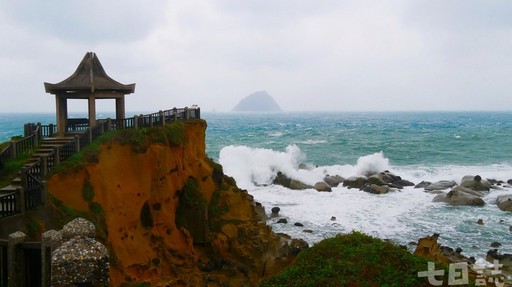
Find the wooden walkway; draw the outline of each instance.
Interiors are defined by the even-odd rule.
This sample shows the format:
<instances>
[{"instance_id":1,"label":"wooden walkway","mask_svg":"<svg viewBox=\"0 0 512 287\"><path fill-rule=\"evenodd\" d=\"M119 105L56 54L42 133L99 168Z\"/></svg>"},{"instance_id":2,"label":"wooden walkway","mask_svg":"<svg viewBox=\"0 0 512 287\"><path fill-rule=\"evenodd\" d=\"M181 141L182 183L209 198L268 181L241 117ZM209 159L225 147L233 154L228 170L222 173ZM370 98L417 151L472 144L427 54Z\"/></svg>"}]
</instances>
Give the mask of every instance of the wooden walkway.
<instances>
[{"instance_id":1,"label":"wooden walkway","mask_svg":"<svg viewBox=\"0 0 512 287\"><path fill-rule=\"evenodd\" d=\"M186 120L194 118L200 119L200 109L195 106L191 108L172 109L146 115L141 115L125 119L110 119L98 120L96 126L89 128L87 119L74 119L68 123L65 137L53 137L57 132L57 125L25 124L25 137L17 141L11 141L8 147L0 152L0 169L2 169L8 161L15 160L25 156L30 155L29 159L9 185L0 189L0 218L22 213L28 210L36 208L47 203L47 196L44 181L49 172L57 165L92 142L106 131L125 129L136 129L157 126L162 126L169 122L180 120Z\"/></svg>"}]
</instances>

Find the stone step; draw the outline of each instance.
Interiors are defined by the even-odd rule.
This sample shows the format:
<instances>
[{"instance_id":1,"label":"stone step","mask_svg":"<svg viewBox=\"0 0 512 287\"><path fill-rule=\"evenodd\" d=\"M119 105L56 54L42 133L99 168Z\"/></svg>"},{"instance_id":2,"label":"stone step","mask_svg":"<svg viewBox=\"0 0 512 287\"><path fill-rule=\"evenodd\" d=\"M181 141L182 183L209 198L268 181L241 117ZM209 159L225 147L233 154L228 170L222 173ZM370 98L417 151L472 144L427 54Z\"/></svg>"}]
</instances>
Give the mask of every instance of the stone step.
<instances>
[{"instance_id":1,"label":"stone step","mask_svg":"<svg viewBox=\"0 0 512 287\"><path fill-rule=\"evenodd\" d=\"M18 189L21 188L21 185L14 185L12 184L5 187L1 188L0 189L0 195L6 194L14 192Z\"/></svg>"}]
</instances>

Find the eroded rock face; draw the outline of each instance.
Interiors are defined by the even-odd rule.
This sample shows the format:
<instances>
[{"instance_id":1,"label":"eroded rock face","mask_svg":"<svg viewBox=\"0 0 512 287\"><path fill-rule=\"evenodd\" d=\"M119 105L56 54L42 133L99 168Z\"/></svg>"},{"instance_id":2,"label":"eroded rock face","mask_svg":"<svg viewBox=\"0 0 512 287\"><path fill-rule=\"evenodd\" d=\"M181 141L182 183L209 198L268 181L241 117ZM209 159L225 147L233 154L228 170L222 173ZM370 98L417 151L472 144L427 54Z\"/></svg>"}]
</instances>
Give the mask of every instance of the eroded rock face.
<instances>
[{"instance_id":1,"label":"eroded rock face","mask_svg":"<svg viewBox=\"0 0 512 287\"><path fill-rule=\"evenodd\" d=\"M165 286L179 283L184 286L206 286L208 282L214 282L219 286L255 286L259 280L275 274L293 260L293 253L283 253L282 248L290 241L275 234L262 222L255 209L256 204L248 193L236 187L234 180L224 175L221 169L205 156L205 135L206 123L201 121L186 122L183 144L172 146L157 144L149 145L143 149L108 141L101 145L95 162L87 164L83 169L53 175L48 181L48 190L52 197L59 201L62 205L98 218L98 240L108 246L111 257L115 258L115 263L110 266L110 284L115 287L125 283L147 282L154 286ZM185 213L180 212L180 198L188 206L195 206L199 210L206 211L207 232L202 243L195 245L194 233L187 229ZM92 188L88 198L83 198L82 193L85 183ZM192 188L186 184L192 179L198 185ZM200 191L194 194L191 190Z\"/></svg>"}]
</instances>

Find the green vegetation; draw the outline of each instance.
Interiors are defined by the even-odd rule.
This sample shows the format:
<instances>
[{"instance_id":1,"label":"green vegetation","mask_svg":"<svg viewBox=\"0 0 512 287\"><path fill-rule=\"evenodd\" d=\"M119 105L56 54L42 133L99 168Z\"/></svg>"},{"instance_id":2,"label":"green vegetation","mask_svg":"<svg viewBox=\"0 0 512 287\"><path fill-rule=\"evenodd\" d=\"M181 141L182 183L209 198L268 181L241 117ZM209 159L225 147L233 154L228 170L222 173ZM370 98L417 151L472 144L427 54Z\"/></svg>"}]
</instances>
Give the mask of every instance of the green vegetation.
<instances>
[{"instance_id":1,"label":"green vegetation","mask_svg":"<svg viewBox=\"0 0 512 287\"><path fill-rule=\"evenodd\" d=\"M89 180L85 180L85 181L82 188L82 196L85 201L90 202L93 200L95 194L94 192L94 188Z\"/></svg>"},{"instance_id":2,"label":"green vegetation","mask_svg":"<svg viewBox=\"0 0 512 287\"><path fill-rule=\"evenodd\" d=\"M191 225L193 223L186 221L193 217L187 216L188 213L193 212L193 210L202 209L207 209L207 201L203 196L196 181L193 177L189 177L186 182L183 188L179 194L179 204L176 211L176 217L175 221L176 225L180 227L182 226L186 227Z\"/></svg>"},{"instance_id":3,"label":"green vegetation","mask_svg":"<svg viewBox=\"0 0 512 287\"><path fill-rule=\"evenodd\" d=\"M34 239L41 234L41 229L42 229L40 224L39 221L33 218L30 218L27 222L25 227L26 229L27 236L32 239Z\"/></svg>"},{"instance_id":4,"label":"green vegetation","mask_svg":"<svg viewBox=\"0 0 512 287\"><path fill-rule=\"evenodd\" d=\"M408 286L431 286L426 277L418 278L418 271L427 271L428 260L413 255L397 246L358 232L352 232L351 234L341 235L321 241L310 248L301 252L295 261L281 273L261 284L260 287L283 286ZM437 269L442 268L440 262ZM448 281L446 276L445 283Z\"/></svg>"},{"instance_id":5,"label":"green vegetation","mask_svg":"<svg viewBox=\"0 0 512 287\"><path fill-rule=\"evenodd\" d=\"M5 163L4 167L0 169L0 188L8 185L12 183L11 182L17 175L20 169L26 164L28 159L31 155L27 154L23 156L14 160L9 161Z\"/></svg>"}]
</instances>

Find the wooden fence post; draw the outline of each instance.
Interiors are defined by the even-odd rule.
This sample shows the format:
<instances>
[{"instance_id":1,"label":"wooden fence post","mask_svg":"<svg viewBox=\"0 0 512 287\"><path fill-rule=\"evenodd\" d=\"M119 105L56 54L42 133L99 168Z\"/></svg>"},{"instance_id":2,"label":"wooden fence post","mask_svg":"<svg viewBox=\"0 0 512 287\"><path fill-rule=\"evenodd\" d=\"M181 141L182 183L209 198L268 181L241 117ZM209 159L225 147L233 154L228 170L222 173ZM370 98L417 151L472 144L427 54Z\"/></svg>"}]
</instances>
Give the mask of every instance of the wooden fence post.
<instances>
[{"instance_id":1,"label":"wooden fence post","mask_svg":"<svg viewBox=\"0 0 512 287\"><path fill-rule=\"evenodd\" d=\"M138 124L139 118L139 116L135 115L134 118L134 129L137 130L138 128L139 122Z\"/></svg>"},{"instance_id":2,"label":"wooden fence post","mask_svg":"<svg viewBox=\"0 0 512 287\"><path fill-rule=\"evenodd\" d=\"M189 119L189 111L188 107L185 107L184 110L184 119L187 120Z\"/></svg>"},{"instance_id":3,"label":"wooden fence post","mask_svg":"<svg viewBox=\"0 0 512 287\"><path fill-rule=\"evenodd\" d=\"M160 119L163 127L164 125L165 127L165 117L164 112L160 110L159 113Z\"/></svg>"},{"instance_id":4,"label":"wooden fence post","mask_svg":"<svg viewBox=\"0 0 512 287\"><path fill-rule=\"evenodd\" d=\"M177 113L177 109L175 106L173 109L173 121L176 121L178 117Z\"/></svg>"}]
</instances>

